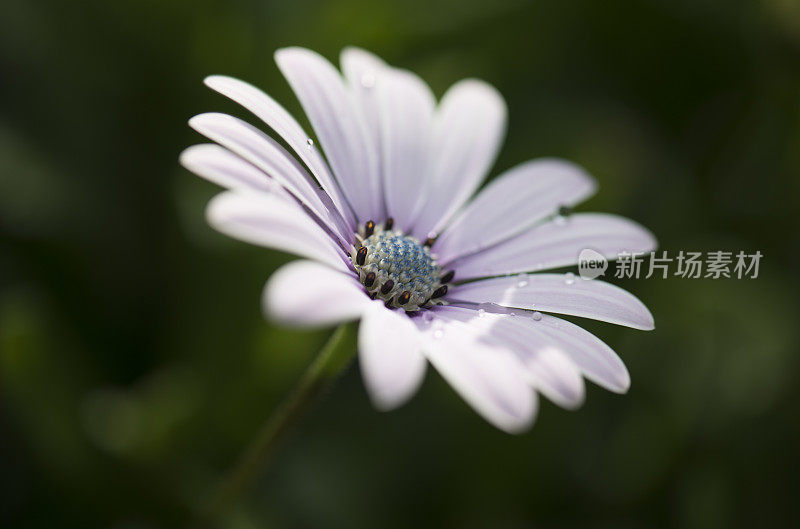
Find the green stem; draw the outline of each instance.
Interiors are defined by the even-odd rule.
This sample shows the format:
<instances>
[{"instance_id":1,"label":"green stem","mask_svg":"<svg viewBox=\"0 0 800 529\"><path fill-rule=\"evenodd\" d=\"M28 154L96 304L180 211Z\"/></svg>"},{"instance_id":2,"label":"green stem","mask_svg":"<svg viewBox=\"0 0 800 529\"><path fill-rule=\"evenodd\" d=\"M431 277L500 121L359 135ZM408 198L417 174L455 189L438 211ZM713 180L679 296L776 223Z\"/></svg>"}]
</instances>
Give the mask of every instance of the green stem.
<instances>
[{"instance_id":1,"label":"green stem","mask_svg":"<svg viewBox=\"0 0 800 529\"><path fill-rule=\"evenodd\" d=\"M315 400L328 389L349 364L355 353L355 324L343 324L335 330L331 337L287 397L267 419L251 443L244 451L218 484L205 511L204 520L211 524L226 511L254 480L270 458L281 440Z\"/></svg>"}]
</instances>

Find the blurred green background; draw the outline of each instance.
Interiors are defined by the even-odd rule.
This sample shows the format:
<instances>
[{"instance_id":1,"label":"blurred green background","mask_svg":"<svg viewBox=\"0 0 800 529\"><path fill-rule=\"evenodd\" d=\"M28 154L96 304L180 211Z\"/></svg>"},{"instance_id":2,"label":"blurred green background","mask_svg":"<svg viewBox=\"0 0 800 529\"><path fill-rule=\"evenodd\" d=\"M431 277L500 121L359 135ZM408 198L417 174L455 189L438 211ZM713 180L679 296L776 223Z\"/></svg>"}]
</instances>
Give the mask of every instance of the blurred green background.
<instances>
[{"instance_id":1,"label":"blurred green background","mask_svg":"<svg viewBox=\"0 0 800 529\"><path fill-rule=\"evenodd\" d=\"M344 45L361 45L428 80L438 95L459 78L477 76L499 87L510 108L509 136L493 173L535 156L555 155L579 162L600 180L600 193L579 209L615 212L634 218L655 231L664 250L760 250L764 255L758 280L654 279L622 282L651 308L658 326L653 333L585 323L623 356L634 380L628 396L613 395L590 385L585 406L573 413L544 402L536 425L527 435L509 436L488 426L430 369L421 392L401 410L386 414L371 409L355 364L281 448L269 469L222 523L227 528L365 528L440 527L471 528L637 528L798 527L800 421L797 209L800 199L800 1L638 0L383 2L367 1L93 1L3 0L0 17L0 526L12 528L163 528L183 524L186 504L198 504L309 362L330 331L302 332L278 328L263 320L258 302L265 279L291 257L239 243L214 232L204 222L204 205L218 190L177 166L178 152L201 139L185 122L202 111L243 112L201 84L205 74L226 73L260 86L299 116L299 106L271 59L276 47L303 44L335 61Z\"/></svg>"}]
</instances>

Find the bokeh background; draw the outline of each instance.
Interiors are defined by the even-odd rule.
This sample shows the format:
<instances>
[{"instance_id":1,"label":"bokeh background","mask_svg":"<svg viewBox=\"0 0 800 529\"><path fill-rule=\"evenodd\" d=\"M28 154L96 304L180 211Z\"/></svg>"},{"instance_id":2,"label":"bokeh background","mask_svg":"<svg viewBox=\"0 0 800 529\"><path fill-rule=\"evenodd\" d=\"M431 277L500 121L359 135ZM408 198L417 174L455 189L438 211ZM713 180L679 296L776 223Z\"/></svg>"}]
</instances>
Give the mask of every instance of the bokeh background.
<instances>
[{"instance_id":1,"label":"bokeh background","mask_svg":"<svg viewBox=\"0 0 800 529\"><path fill-rule=\"evenodd\" d=\"M509 136L493 173L535 156L560 156L579 162L600 180L601 192L579 209L617 212L638 220L656 233L664 250L760 250L764 255L758 280L655 279L621 282L651 307L658 327L652 333L585 323L622 355L632 373L633 388L623 397L589 386L586 405L571 413L544 402L536 426L527 434L512 437L487 426L431 369L420 393L400 411L379 414L368 402L355 364L280 449L268 470L220 524L227 528L407 528L662 528L798 527L800 485L798 224L800 148L800 3L794 0L637 0L381 2L366 0L273 2L261 0L133 0L105 1L3 0L0 17L0 526L12 528L161 528L182 526L188 506L197 505L303 370L331 331L293 331L273 326L260 315L259 299L264 280L290 256L241 244L214 232L204 223L203 206L219 190L178 167L180 150L200 140L185 124L193 114L213 110L248 116L201 84L204 75L223 72L259 85L299 116L299 106L273 63L272 52L283 45L307 45L337 62L340 48L357 44L423 76L440 96L452 82L471 75L498 86L510 106Z\"/></svg>"}]
</instances>

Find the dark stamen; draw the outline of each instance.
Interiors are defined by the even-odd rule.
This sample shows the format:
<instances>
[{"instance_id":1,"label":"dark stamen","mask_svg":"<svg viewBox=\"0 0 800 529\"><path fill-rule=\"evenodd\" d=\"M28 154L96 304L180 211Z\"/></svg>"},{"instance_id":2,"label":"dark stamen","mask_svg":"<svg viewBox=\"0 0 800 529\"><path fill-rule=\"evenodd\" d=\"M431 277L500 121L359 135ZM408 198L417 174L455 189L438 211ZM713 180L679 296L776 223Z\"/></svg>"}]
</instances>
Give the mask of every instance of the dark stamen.
<instances>
[{"instance_id":1,"label":"dark stamen","mask_svg":"<svg viewBox=\"0 0 800 529\"><path fill-rule=\"evenodd\" d=\"M434 298L438 298L443 296L447 293L448 289L448 285L442 285L434 291L431 297Z\"/></svg>"},{"instance_id":2,"label":"dark stamen","mask_svg":"<svg viewBox=\"0 0 800 529\"><path fill-rule=\"evenodd\" d=\"M381 293L384 294L388 294L392 289L394 285L394 281L392 279L388 279L382 286L381 289Z\"/></svg>"},{"instance_id":3,"label":"dark stamen","mask_svg":"<svg viewBox=\"0 0 800 529\"><path fill-rule=\"evenodd\" d=\"M387 218L384 224L384 229L387 230L391 230L393 226L394 222L394 220L392 217L388 217L390 218Z\"/></svg>"},{"instance_id":4,"label":"dark stamen","mask_svg":"<svg viewBox=\"0 0 800 529\"><path fill-rule=\"evenodd\" d=\"M455 274L454 270L450 270L440 278L440 283L444 284L448 283L453 280Z\"/></svg>"},{"instance_id":5,"label":"dark stamen","mask_svg":"<svg viewBox=\"0 0 800 529\"><path fill-rule=\"evenodd\" d=\"M364 281L364 285L368 287L370 287L373 285L376 278L376 274L374 272L370 272L366 274Z\"/></svg>"},{"instance_id":6,"label":"dark stamen","mask_svg":"<svg viewBox=\"0 0 800 529\"><path fill-rule=\"evenodd\" d=\"M373 300L376 299L377 295L377 291L370 293L369 297Z\"/></svg>"},{"instance_id":7,"label":"dark stamen","mask_svg":"<svg viewBox=\"0 0 800 529\"><path fill-rule=\"evenodd\" d=\"M385 302L385 307L389 309L391 309L393 308L392 304L392 300L390 299Z\"/></svg>"},{"instance_id":8,"label":"dark stamen","mask_svg":"<svg viewBox=\"0 0 800 529\"><path fill-rule=\"evenodd\" d=\"M366 237L370 237L374 232L375 224L372 220L370 220L365 223L365 235Z\"/></svg>"},{"instance_id":9,"label":"dark stamen","mask_svg":"<svg viewBox=\"0 0 800 529\"><path fill-rule=\"evenodd\" d=\"M357 264L360 265L364 265L368 250L367 247L363 246L357 251L356 260Z\"/></svg>"},{"instance_id":10,"label":"dark stamen","mask_svg":"<svg viewBox=\"0 0 800 529\"><path fill-rule=\"evenodd\" d=\"M399 305L403 305L407 303L410 299L411 294L409 291L405 291L398 297L397 302Z\"/></svg>"},{"instance_id":11,"label":"dark stamen","mask_svg":"<svg viewBox=\"0 0 800 529\"><path fill-rule=\"evenodd\" d=\"M426 239L423 246L430 247L434 244L436 238L430 237Z\"/></svg>"}]
</instances>

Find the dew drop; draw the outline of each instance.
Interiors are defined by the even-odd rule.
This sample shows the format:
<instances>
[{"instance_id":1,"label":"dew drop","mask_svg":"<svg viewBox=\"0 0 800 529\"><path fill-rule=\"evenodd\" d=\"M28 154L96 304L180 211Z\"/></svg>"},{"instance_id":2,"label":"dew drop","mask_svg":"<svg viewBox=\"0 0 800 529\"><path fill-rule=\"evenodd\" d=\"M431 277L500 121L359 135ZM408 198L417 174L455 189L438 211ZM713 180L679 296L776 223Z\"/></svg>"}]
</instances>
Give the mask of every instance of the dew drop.
<instances>
[{"instance_id":1,"label":"dew drop","mask_svg":"<svg viewBox=\"0 0 800 529\"><path fill-rule=\"evenodd\" d=\"M556 215L554 219L554 223L558 226L563 226L567 224L567 217L563 215L559 214L557 215Z\"/></svg>"},{"instance_id":2,"label":"dew drop","mask_svg":"<svg viewBox=\"0 0 800 529\"><path fill-rule=\"evenodd\" d=\"M542 319L542 315L539 311L535 311L532 315L532 319L535 321L539 321Z\"/></svg>"},{"instance_id":3,"label":"dew drop","mask_svg":"<svg viewBox=\"0 0 800 529\"><path fill-rule=\"evenodd\" d=\"M374 87L376 80L375 75L371 72L366 72L361 75L360 82L363 87L368 89Z\"/></svg>"},{"instance_id":4,"label":"dew drop","mask_svg":"<svg viewBox=\"0 0 800 529\"><path fill-rule=\"evenodd\" d=\"M307 147L308 149L312 149L314 147L314 143L313 139L309 138L307 140Z\"/></svg>"},{"instance_id":5,"label":"dew drop","mask_svg":"<svg viewBox=\"0 0 800 529\"><path fill-rule=\"evenodd\" d=\"M478 317L482 318L485 317L486 312L485 309L481 309L483 308L479 309L478 308L477 314L478 312Z\"/></svg>"},{"instance_id":6,"label":"dew drop","mask_svg":"<svg viewBox=\"0 0 800 529\"><path fill-rule=\"evenodd\" d=\"M575 281L575 277L574 273L570 272L566 272L564 280L566 285L572 285Z\"/></svg>"},{"instance_id":7,"label":"dew drop","mask_svg":"<svg viewBox=\"0 0 800 529\"><path fill-rule=\"evenodd\" d=\"M437 340L439 340L442 338L444 333L443 331L444 330L438 329L433 332L433 338Z\"/></svg>"},{"instance_id":8,"label":"dew drop","mask_svg":"<svg viewBox=\"0 0 800 529\"><path fill-rule=\"evenodd\" d=\"M518 281L517 282L517 288L522 288L527 286L529 282L528 283L528 278L527 274L522 273L517 276Z\"/></svg>"},{"instance_id":9,"label":"dew drop","mask_svg":"<svg viewBox=\"0 0 800 529\"><path fill-rule=\"evenodd\" d=\"M478 305L479 310L479 314L484 315L488 313L492 313L496 312L496 305L490 302L483 302Z\"/></svg>"}]
</instances>

